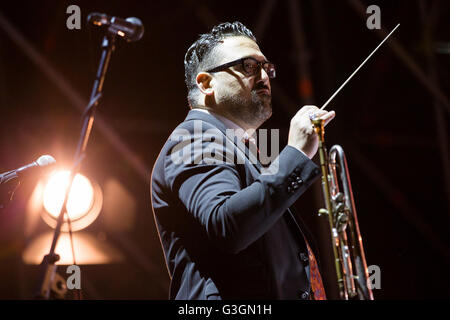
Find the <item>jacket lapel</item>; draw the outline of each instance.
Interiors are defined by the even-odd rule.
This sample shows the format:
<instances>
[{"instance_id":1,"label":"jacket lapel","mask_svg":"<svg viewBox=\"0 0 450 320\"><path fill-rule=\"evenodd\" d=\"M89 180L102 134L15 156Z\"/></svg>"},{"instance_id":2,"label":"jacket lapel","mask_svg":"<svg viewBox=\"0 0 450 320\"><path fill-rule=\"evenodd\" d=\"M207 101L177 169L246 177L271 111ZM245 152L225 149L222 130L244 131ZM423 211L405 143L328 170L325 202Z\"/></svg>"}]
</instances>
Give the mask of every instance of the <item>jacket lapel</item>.
<instances>
[{"instance_id":1,"label":"jacket lapel","mask_svg":"<svg viewBox=\"0 0 450 320\"><path fill-rule=\"evenodd\" d=\"M261 170L262 166L258 159L252 154L247 146L241 141L235 141L238 139L233 139L227 135L227 128L222 122L212 115L198 110L193 109L189 111L185 121L198 120L204 121L212 125L221 131L227 140L231 141L234 145L242 154L249 163L253 164L253 166L257 171L258 174L261 174Z\"/></svg>"}]
</instances>

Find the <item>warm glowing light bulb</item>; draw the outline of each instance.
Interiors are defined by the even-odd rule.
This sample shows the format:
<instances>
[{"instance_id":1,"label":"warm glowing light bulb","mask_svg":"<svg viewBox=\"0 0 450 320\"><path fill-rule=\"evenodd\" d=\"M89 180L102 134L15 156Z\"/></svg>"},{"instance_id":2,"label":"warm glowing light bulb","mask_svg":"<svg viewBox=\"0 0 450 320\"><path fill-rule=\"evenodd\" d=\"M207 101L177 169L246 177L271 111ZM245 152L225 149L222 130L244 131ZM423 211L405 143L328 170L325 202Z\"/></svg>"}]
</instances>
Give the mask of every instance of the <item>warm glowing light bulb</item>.
<instances>
[{"instance_id":1,"label":"warm glowing light bulb","mask_svg":"<svg viewBox=\"0 0 450 320\"><path fill-rule=\"evenodd\" d=\"M75 220L80 218L90 210L93 204L94 192L93 186L87 178L81 174L77 174L74 179L69 195L67 206L68 213L71 220ZM53 217L57 218L64 200L65 191L68 184L70 172L68 171L57 171L49 179L44 191L43 202L44 207Z\"/></svg>"}]
</instances>

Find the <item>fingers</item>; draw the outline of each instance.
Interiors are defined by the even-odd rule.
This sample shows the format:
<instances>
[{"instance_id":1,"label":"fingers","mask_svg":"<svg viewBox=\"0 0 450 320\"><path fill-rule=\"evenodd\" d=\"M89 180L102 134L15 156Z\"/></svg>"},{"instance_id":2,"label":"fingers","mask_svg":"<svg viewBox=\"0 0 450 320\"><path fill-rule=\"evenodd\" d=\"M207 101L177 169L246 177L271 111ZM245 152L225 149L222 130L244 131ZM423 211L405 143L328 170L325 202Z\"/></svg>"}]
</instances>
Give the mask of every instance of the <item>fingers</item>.
<instances>
[{"instance_id":1,"label":"fingers","mask_svg":"<svg viewBox=\"0 0 450 320\"><path fill-rule=\"evenodd\" d=\"M322 120L324 120L324 126L326 126L335 116L335 111L328 111L330 112L326 112L326 114L322 116L321 117Z\"/></svg>"},{"instance_id":2,"label":"fingers","mask_svg":"<svg viewBox=\"0 0 450 320\"><path fill-rule=\"evenodd\" d=\"M321 118L326 115L328 114L328 112L324 110L317 110L319 111L315 111L312 115L311 113L310 118L311 120Z\"/></svg>"},{"instance_id":3,"label":"fingers","mask_svg":"<svg viewBox=\"0 0 450 320\"><path fill-rule=\"evenodd\" d=\"M297 113L298 115L302 114L306 114L308 115L310 119L318 118L323 116L327 114L329 112L325 110L320 110L317 106L313 105L304 105Z\"/></svg>"},{"instance_id":4,"label":"fingers","mask_svg":"<svg viewBox=\"0 0 450 320\"><path fill-rule=\"evenodd\" d=\"M309 123L311 119L320 118L324 120L324 125L327 125L335 116L335 111L331 111L321 110L316 106L312 105L305 105L298 111L295 117L296 118L301 118L303 121L300 122L308 121L308 123ZM304 119L304 117L308 119L308 120Z\"/></svg>"},{"instance_id":5,"label":"fingers","mask_svg":"<svg viewBox=\"0 0 450 320\"><path fill-rule=\"evenodd\" d=\"M296 115L293 117L298 117L306 115L313 114L318 110L319 110L316 106L310 105L306 105L301 108L301 109L297 111Z\"/></svg>"},{"instance_id":6,"label":"fingers","mask_svg":"<svg viewBox=\"0 0 450 320\"><path fill-rule=\"evenodd\" d=\"M299 113L310 115L312 115L316 112L320 111L320 110L317 106L313 105L304 105L299 111Z\"/></svg>"}]
</instances>

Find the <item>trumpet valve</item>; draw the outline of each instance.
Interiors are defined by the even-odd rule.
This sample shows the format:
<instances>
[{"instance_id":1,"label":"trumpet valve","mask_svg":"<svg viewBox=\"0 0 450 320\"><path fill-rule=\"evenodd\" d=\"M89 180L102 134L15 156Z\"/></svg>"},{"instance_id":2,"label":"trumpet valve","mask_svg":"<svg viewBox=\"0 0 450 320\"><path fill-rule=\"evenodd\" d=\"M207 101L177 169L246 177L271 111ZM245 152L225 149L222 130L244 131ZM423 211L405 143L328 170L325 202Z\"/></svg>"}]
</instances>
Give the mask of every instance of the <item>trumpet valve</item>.
<instances>
[{"instance_id":1,"label":"trumpet valve","mask_svg":"<svg viewBox=\"0 0 450 320\"><path fill-rule=\"evenodd\" d=\"M342 202L338 202L340 203L337 203L336 207L336 211L337 213L341 213L345 211L345 204Z\"/></svg>"},{"instance_id":2,"label":"trumpet valve","mask_svg":"<svg viewBox=\"0 0 450 320\"><path fill-rule=\"evenodd\" d=\"M336 195L332 196L333 201L340 203L342 203L344 200L344 194L342 192L338 192Z\"/></svg>"}]
</instances>

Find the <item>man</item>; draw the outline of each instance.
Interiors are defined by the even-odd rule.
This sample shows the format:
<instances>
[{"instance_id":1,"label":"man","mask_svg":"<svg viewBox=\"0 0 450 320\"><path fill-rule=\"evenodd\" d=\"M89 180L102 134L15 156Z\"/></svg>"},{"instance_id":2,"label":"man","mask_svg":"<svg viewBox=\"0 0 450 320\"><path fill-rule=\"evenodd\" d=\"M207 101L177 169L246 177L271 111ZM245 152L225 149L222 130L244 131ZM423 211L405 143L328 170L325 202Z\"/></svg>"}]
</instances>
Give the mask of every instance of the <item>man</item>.
<instances>
[{"instance_id":1,"label":"man","mask_svg":"<svg viewBox=\"0 0 450 320\"><path fill-rule=\"evenodd\" d=\"M271 116L271 91L270 78L275 76L275 68L261 52L251 31L239 22L219 24L210 33L202 35L188 50L185 57L185 78L188 89L188 102L191 109L186 118L172 134L162 149L152 172L151 189L153 211L171 280L170 299L310 299L314 292L317 299L324 297L323 287L311 288L311 284L322 282L304 230L288 209L321 173L311 159L318 149L318 141L310 120L311 116L322 117L327 124L334 116L334 112L320 111L316 106L304 106L291 120L288 144L266 170L259 162L251 161L250 141L259 126ZM235 136L230 138L229 129L237 130Z\"/></svg>"}]
</instances>

